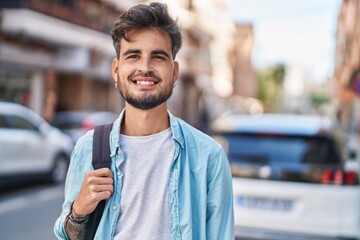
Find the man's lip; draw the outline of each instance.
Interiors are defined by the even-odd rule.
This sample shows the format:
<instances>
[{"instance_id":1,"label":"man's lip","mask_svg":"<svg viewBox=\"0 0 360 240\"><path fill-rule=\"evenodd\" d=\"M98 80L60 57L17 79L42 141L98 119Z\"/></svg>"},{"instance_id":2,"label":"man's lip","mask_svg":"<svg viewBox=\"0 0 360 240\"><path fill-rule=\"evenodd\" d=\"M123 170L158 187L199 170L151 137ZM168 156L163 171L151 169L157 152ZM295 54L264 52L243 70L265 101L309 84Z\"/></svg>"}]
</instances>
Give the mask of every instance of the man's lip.
<instances>
[{"instance_id":1,"label":"man's lip","mask_svg":"<svg viewBox=\"0 0 360 240\"><path fill-rule=\"evenodd\" d=\"M156 78L148 77L139 77L131 79L132 82L136 84L139 84L140 82L144 83L153 84L157 84L159 82Z\"/></svg>"},{"instance_id":2,"label":"man's lip","mask_svg":"<svg viewBox=\"0 0 360 240\"><path fill-rule=\"evenodd\" d=\"M151 81L137 81L135 84L138 86L153 86L157 84Z\"/></svg>"}]
</instances>

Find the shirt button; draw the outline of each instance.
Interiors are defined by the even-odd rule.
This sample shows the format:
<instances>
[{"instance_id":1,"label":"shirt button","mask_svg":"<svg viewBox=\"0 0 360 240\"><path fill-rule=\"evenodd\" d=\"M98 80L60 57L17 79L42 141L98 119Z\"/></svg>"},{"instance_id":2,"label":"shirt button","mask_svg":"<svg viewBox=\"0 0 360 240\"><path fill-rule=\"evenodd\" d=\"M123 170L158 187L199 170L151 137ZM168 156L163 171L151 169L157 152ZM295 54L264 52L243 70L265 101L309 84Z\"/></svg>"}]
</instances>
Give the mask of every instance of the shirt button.
<instances>
[{"instance_id":1,"label":"shirt button","mask_svg":"<svg viewBox=\"0 0 360 240\"><path fill-rule=\"evenodd\" d=\"M113 207L114 212L117 208L117 206L115 204Z\"/></svg>"},{"instance_id":2,"label":"shirt button","mask_svg":"<svg viewBox=\"0 0 360 240\"><path fill-rule=\"evenodd\" d=\"M120 172L118 171L116 172L117 176L120 176Z\"/></svg>"}]
</instances>

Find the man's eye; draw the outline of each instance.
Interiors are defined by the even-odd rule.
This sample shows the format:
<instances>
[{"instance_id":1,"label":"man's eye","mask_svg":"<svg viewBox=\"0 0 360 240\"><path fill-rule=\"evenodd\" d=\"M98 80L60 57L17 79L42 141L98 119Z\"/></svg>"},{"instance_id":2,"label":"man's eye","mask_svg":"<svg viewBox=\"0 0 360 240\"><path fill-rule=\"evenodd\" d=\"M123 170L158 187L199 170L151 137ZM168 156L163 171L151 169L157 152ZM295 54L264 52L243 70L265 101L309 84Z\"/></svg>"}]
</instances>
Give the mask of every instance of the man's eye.
<instances>
[{"instance_id":1,"label":"man's eye","mask_svg":"<svg viewBox=\"0 0 360 240\"><path fill-rule=\"evenodd\" d=\"M130 55L126 58L129 59L136 59L140 57L137 55Z\"/></svg>"},{"instance_id":2,"label":"man's eye","mask_svg":"<svg viewBox=\"0 0 360 240\"><path fill-rule=\"evenodd\" d=\"M164 60L166 59L162 56L160 55L156 55L152 57L155 59L162 60Z\"/></svg>"}]
</instances>

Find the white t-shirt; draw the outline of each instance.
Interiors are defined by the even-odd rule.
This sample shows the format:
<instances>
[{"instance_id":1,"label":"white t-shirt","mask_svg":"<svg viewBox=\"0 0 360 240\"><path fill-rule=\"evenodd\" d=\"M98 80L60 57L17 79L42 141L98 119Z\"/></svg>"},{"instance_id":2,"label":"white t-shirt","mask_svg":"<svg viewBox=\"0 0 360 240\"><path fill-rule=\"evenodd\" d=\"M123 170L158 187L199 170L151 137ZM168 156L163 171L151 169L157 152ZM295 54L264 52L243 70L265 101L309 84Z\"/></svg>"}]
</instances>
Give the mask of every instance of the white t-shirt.
<instances>
[{"instance_id":1,"label":"white t-shirt","mask_svg":"<svg viewBox=\"0 0 360 240\"><path fill-rule=\"evenodd\" d=\"M116 240L125 240L129 239L133 240L156 239L170 239L170 230L169 195L168 189L169 185L169 175L174 155L175 147L173 142L171 129L169 128L161 132L147 136L132 136L120 135L120 147L125 155L125 160L120 167L124 175L122 179L123 183L122 185L120 205L120 217L118 221L114 238Z\"/></svg>"}]
</instances>

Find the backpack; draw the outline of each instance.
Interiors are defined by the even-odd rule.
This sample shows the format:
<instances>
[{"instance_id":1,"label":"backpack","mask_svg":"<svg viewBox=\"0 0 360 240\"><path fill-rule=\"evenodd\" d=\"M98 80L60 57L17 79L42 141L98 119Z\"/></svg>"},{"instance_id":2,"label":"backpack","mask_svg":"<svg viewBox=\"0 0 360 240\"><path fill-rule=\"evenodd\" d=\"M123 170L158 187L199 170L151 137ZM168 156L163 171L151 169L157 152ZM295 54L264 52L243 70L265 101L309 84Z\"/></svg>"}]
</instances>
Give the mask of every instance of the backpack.
<instances>
[{"instance_id":1,"label":"backpack","mask_svg":"<svg viewBox=\"0 0 360 240\"><path fill-rule=\"evenodd\" d=\"M110 146L109 141L109 137L113 123L109 124L99 125L94 128L93 142L92 161L93 169L97 169L105 167L111 168ZM86 224L86 228L85 239L89 240L94 238L96 232L104 210L105 206L105 200L100 201L95 209L89 216L88 222Z\"/></svg>"}]
</instances>

